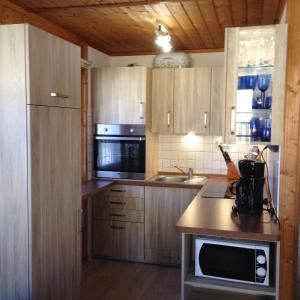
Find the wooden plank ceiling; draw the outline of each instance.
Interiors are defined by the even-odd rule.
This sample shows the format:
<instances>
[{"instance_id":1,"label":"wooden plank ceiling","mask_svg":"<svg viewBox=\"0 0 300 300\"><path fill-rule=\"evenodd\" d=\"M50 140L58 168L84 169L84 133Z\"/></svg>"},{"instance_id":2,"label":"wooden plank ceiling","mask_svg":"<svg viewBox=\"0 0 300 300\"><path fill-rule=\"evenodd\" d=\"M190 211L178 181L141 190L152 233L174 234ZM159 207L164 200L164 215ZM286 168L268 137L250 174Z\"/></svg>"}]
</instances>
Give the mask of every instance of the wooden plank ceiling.
<instances>
[{"instance_id":1,"label":"wooden plank ceiling","mask_svg":"<svg viewBox=\"0 0 300 300\"><path fill-rule=\"evenodd\" d=\"M154 43L155 33L158 21L164 23L169 30L175 50L182 50L192 52L204 52L220 50L224 47L224 27L260 25L277 24L283 11L284 0L180 0L170 0L166 1L152 0L104 0L100 1L92 0L11 0L16 4L20 5L75 33L86 40L89 45L110 55L148 54L159 52Z\"/></svg>"}]
</instances>

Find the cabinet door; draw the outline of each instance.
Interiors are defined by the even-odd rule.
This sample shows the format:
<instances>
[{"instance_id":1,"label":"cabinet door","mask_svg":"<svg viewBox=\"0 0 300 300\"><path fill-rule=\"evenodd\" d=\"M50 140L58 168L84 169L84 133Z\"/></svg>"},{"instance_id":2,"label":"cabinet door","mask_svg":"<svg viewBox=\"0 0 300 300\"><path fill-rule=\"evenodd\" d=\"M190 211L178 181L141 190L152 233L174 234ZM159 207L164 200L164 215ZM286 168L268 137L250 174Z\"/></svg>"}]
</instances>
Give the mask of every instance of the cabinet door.
<instances>
[{"instance_id":1,"label":"cabinet door","mask_svg":"<svg viewBox=\"0 0 300 300\"><path fill-rule=\"evenodd\" d=\"M191 131L201 134L209 134L210 129L210 116L211 72L211 68L207 67L208 68L196 68L176 69L175 72L174 97L174 133L185 134Z\"/></svg>"},{"instance_id":2,"label":"cabinet door","mask_svg":"<svg viewBox=\"0 0 300 300\"><path fill-rule=\"evenodd\" d=\"M118 87L115 80L117 72L116 73L116 68L104 67L102 68L94 68L92 71L92 91L93 113L93 119L94 123L111 124L119 124L118 91Z\"/></svg>"},{"instance_id":3,"label":"cabinet door","mask_svg":"<svg viewBox=\"0 0 300 300\"><path fill-rule=\"evenodd\" d=\"M211 93L211 97L210 120L210 136L222 136L224 133L225 106L224 89L224 67L213 67L212 70Z\"/></svg>"},{"instance_id":4,"label":"cabinet door","mask_svg":"<svg viewBox=\"0 0 300 300\"><path fill-rule=\"evenodd\" d=\"M239 44L239 33L240 27L234 28L225 28L225 50L226 48L225 56L225 64L224 64L226 72L225 77L225 101L226 105L225 114L225 125L224 142L230 144L235 142L235 128L236 106L237 77L238 54Z\"/></svg>"},{"instance_id":5,"label":"cabinet door","mask_svg":"<svg viewBox=\"0 0 300 300\"><path fill-rule=\"evenodd\" d=\"M29 91L28 104L32 104L52 106L80 108L81 99L80 98L80 89L81 81L80 76L81 64L80 47L32 26L27 26L28 67L29 80L28 81L28 87Z\"/></svg>"},{"instance_id":6,"label":"cabinet door","mask_svg":"<svg viewBox=\"0 0 300 300\"><path fill-rule=\"evenodd\" d=\"M31 194L31 205L30 203L32 221L30 225L32 234L31 248L32 254L32 289L33 299L79 299L81 259L81 198L80 141L80 109L74 109L39 106L28 106L28 119L30 123L28 129L31 173L31 181L29 190Z\"/></svg>"},{"instance_id":7,"label":"cabinet door","mask_svg":"<svg viewBox=\"0 0 300 300\"><path fill-rule=\"evenodd\" d=\"M173 122L174 118L173 111L173 104L174 82L174 69L154 69L152 75L152 131L158 133L173 133Z\"/></svg>"},{"instance_id":8,"label":"cabinet door","mask_svg":"<svg viewBox=\"0 0 300 300\"><path fill-rule=\"evenodd\" d=\"M124 67L116 69L116 81L118 97L119 123L122 124L145 124L146 120L146 111L147 89L147 79L148 71L146 67Z\"/></svg>"},{"instance_id":9,"label":"cabinet door","mask_svg":"<svg viewBox=\"0 0 300 300\"><path fill-rule=\"evenodd\" d=\"M180 234L176 232L175 227L176 223L184 211L199 191L198 190L192 189L171 188L149 187L145 187L145 246L146 260L152 262L160 262L167 259L167 257L158 258L158 255L167 256L163 253L174 253L177 257L180 252L181 246L181 241ZM176 258L170 257L169 259L169 263L174 262Z\"/></svg>"},{"instance_id":10,"label":"cabinet door","mask_svg":"<svg viewBox=\"0 0 300 300\"><path fill-rule=\"evenodd\" d=\"M93 220L93 257L110 257L114 258L131 260L144 261L144 223L125 222L102 220Z\"/></svg>"}]
</instances>

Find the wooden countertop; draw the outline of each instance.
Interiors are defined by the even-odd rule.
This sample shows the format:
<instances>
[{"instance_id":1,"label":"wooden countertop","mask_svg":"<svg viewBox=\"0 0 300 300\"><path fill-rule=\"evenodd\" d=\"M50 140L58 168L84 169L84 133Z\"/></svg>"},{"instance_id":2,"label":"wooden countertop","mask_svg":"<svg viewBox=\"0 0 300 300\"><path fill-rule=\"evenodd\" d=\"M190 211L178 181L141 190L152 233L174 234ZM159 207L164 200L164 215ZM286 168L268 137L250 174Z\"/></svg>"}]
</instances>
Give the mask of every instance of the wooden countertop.
<instances>
[{"instance_id":1,"label":"wooden countertop","mask_svg":"<svg viewBox=\"0 0 300 300\"><path fill-rule=\"evenodd\" d=\"M176 230L179 232L200 235L220 237L225 237L239 239L244 239L266 241L279 241L280 239L279 225L271 217L268 213L264 213L261 215L232 214L232 207L234 204L234 200L221 198L203 198L201 191L188 207L176 224Z\"/></svg>"},{"instance_id":2,"label":"wooden countertop","mask_svg":"<svg viewBox=\"0 0 300 300\"><path fill-rule=\"evenodd\" d=\"M111 187L114 183L113 181L92 180L82 184L82 199L85 199L105 190Z\"/></svg>"}]
</instances>

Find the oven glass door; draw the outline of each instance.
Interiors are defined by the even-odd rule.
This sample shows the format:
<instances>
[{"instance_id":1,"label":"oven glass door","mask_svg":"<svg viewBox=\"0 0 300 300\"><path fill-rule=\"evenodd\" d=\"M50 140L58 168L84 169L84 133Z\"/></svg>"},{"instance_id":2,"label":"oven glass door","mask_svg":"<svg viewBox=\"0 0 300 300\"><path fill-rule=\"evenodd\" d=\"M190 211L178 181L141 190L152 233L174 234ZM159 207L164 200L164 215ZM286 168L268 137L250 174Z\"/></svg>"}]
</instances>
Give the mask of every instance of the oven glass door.
<instances>
[{"instance_id":1,"label":"oven glass door","mask_svg":"<svg viewBox=\"0 0 300 300\"><path fill-rule=\"evenodd\" d=\"M95 139L95 167L96 171L122 172L137 173L145 173L145 138L141 137L117 137L97 136Z\"/></svg>"},{"instance_id":2,"label":"oven glass door","mask_svg":"<svg viewBox=\"0 0 300 300\"><path fill-rule=\"evenodd\" d=\"M200 250L199 257L199 261L201 270L204 275L209 276L217 277L227 279L225 278L236 280L255 282L255 249L244 248L232 246L227 246L214 244L204 243Z\"/></svg>"}]
</instances>

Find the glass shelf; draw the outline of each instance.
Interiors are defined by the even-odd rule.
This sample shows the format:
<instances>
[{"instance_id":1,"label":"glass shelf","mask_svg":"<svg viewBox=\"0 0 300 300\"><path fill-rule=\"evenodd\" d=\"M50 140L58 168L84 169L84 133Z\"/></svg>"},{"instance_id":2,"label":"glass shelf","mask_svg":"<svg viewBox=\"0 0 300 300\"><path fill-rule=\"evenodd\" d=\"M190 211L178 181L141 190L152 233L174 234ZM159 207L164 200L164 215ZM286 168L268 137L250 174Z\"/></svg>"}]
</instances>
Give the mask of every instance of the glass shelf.
<instances>
[{"instance_id":1,"label":"glass shelf","mask_svg":"<svg viewBox=\"0 0 300 300\"><path fill-rule=\"evenodd\" d=\"M250 75L248 74L254 75L263 74L261 73L268 74L272 74L274 70L274 66L260 66L258 67L238 67L238 76L245 75Z\"/></svg>"}]
</instances>

